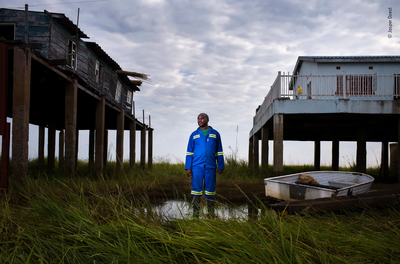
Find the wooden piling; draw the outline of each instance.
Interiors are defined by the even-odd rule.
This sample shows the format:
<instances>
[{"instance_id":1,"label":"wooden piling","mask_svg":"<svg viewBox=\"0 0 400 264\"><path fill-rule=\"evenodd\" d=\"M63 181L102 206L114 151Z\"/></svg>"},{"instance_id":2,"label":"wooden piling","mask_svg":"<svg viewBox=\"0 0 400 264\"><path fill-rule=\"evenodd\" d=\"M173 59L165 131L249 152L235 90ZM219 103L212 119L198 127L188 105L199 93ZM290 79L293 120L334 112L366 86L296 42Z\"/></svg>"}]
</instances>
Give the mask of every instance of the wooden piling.
<instances>
[{"instance_id":1,"label":"wooden piling","mask_svg":"<svg viewBox=\"0 0 400 264\"><path fill-rule=\"evenodd\" d=\"M282 175L283 171L283 140L284 126L283 124L284 120L283 114L276 114L273 116L274 134L274 154L273 159L274 163L273 168L274 176L277 176Z\"/></svg>"},{"instance_id":2,"label":"wooden piling","mask_svg":"<svg viewBox=\"0 0 400 264\"><path fill-rule=\"evenodd\" d=\"M45 137L45 127L41 125L42 126L39 126L38 144L38 164L40 169L44 169L44 155Z\"/></svg>"},{"instance_id":3,"label":"wooden piling","mask_svg":"<svg viewBox=\"0 0 400 264\"><path fill-rule=\"evenodd\" d=\"M95 131L94 129L90 129L89 132L89 150L88 157L89 169L92 170L94 169L94 163L95 157L94 159L95 151Z\"/></svg>"},{"instance_id":4,"label":"wooden piling","mask_svg":"<svg viewBox=\"0 0 400 264\"><path fill-rule=\"evenodd\" d=\"M0 183L0 189L7 189L8 187L9 166L10 146L10 123L7 122L7 100L8 78L8 47L4 43L0 43L0 135L2 135L2 145L1 160Z\"/></svg>"},{"instance_id":5,"label":"wooden piling","mask_svg":"<svg viewBox=\"0 0 400 264\"><path fill-rule=\"evenodd\" d=\"M105 127L105 99L103 98L97 102L96 109L95 123L96 129L96 136L95 140L96 144L95 149L95 168L98 173L102 173L104 168L104 149Z\"/></svg>"},{"instance_id":6,"label":"wooden piling","mask_svg":"<svg viewBox=\"0 0 400 264\"><path fill-rule=\"evenodd\" d=\"M153 147L153 131L154 130L150 129L148 131L148 169L152 169L152 163Z\"/></svg>"},{"instance_id":7,"label":"wooden piling","mask_svg":"<svg viewBox=\"0 0 400 264\"><path fill-rule=\"evenodd\" d=\"M78 94L77 85L77 80L75 79L71 82L67 82L65 89L65 138L66 142L68 142L65 146L65 166L64 170L66 175L70 176L74 176L76 167L77 143L77 92Z\"/></svg>"},{"instance_id":8,"label":"wooden piling","mask_svg":"<svg viewBox=\"0 0 400 264\"><path fill-rule=\"evenodd\" d=\"M141 149L140 162L140 166L143 170L145 167L145 163L146 163L145 159L146 153L146 125L143 125L141 132Z\"/></svg>"},{"instance_id":9,"label":"wooden piling","mask_svg":"<svg viewBox=\"0 0 400 264\"><path fill-rule=\"evenodd\" d=\"M64 159L65 143L65 139L64 130L61 130L59 133L59 168L63 168L64 166Z\"/></svg>"},{"instance_id":10,"label":"wooden piling","mask_svg":"<svg viewBox=\"0 0 400 264\"><path fill-rule=\"evenodd\" d=\"M130 122L130 166L131 168L134 167L136 160L136 119L135 119Z\"/></svg>"},{"instance_id":11,"label":"wooden piling","mask_svg":"<svg viewBox=\"0 0 400 264\"><path fill-rule=\"evenodd\" d=\"M47 167L50 171L54 170L55 166L55 154L56 134L56 126L54 118L49 121L48 134L48 151Z\"/></svg>"},{"instance_id":12,"label":"wooden piling","mask_svg":"<svg viewBox=\"0 0 400 264\"><path fill-rule=\"evenodd\" d=\"M261 172L263 176L267 176L268 169L269 151L269 131L267 127L265 126L263 126L261 130L262 135L261 138L262 142L261 145Z\"/></svg>"},{"instance_id":13,"label":"wooden piling","mask_svg":"<svg viewBox=\"0 0 400 264\"><path fill-rule=\"evenodd\" d=\"M366 171L366 130L364 127L360 127L357 131L357 155L356 160L357 158L356 164L356 171L359 172L365 173Z\"/></svg>"},{"instance_id":14,"label":"wooden piling","mask_svg":"<svg viewBox=\"0 0 400 264\"><path fill-rule=\"evenodd\" d=\"M13 167L13 176L17 178L23 178L28 172L28 153L29 131L30 96L31 66L31 53L30 49L22 49L18 47L14 47L14 58L13 81L13 111L12 133L13 131L12 140L12 157L14 166Z\"/></svg>"},{"instance_id":15,"label":"wooden piling","mask_svg":"<svg viewBox=\"0 0 400 264\"><path fill-rule=\"evenodd\" d=\"M339 171L339 139L338 141L335 137L332 141L332 171Z\"/></svg>"},{"instance_id":16,"label":"wooden piling","mask_svg":"<svg viewBox=\"0 0 400 264\"><path fill-rule=\"evenodd\" d=\"M321 141L319 140L315 140L314 143L314 170L319 171L320 169L321 151Z\"/></svg>"},{"instance_id":17,"label":"wooden piling","mask_svg":"<svg viewBox=\"0 0 400 264\"><path fill-rule=\"evenodd\" d=\"M253 168L253 157L254 159L253 152L253 141L254 136L251 136L249 139L249 143L248 160L248 166L249 168Z\"/></svg>"},{"instance_id":18,"label":"wooden piling","mask_svg":"<svg viewBox=\"0 0 400 264\"><path fill-rule=\"evenodd\" d=\"M117 119L117 129L116 152L116 156L117 162L116 160L117 169L119 172L122 168L123 162L123 154L124 148L123 150L124 138L124 123L125 111L123 110L121 110L119 114L118 112Z\"/></svg>"},{"instance_id":19,"label":"wooden piling","mask_svg":"<svg viewBox=\"0 0 400 264\"><path fill-rule=\"evenodd\" d=\"M0 183L0 189L8 189L8 185L9 165L9 158L10 150L9 152L10 146L10 123L7 122L4 127L4 130L2 136L2 150L1 155L2 153L1 162Z\"/></svg>"},{"instance_id":20,"label":"wooden piling","mask_svg":"<svg viewBox=\"0 0 400 264\"><path fill-rule=\"evenodd\" d=\"M255 133L253 136L253 171L256 173L260 172L259 171L259 133Z\"/></svg>"}]
</instances>

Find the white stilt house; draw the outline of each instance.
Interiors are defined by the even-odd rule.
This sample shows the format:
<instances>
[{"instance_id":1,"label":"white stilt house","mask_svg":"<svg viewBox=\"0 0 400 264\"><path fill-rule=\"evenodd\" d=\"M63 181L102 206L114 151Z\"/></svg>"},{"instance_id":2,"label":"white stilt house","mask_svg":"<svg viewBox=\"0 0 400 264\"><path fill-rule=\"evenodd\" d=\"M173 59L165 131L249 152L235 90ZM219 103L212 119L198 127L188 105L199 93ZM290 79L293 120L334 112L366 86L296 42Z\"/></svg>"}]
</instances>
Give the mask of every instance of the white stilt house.
<instances>
[{"instance_id":1,"label":"white stilt house","mask_svg":"<svg viewBox=\"0 0 400 264\"><path fill-rule=\"evenodd\" d=\"M339 141L357 141L357 171L366 172L366 142L382 142L382 175L387 178L397 179L400 167L394 162L391 166L392 175L389 177L388 148L390 142L398 142L400 138L400 56L300 56L296 63L293 74L279 73L263 102L257 109L253 121L253 127L249 134L249 163L257 172L259 168L259 140L261 140L261 170L265 174L268 163L268 140L274 140L274 175L281 175L283 166L283 140L310 141L315 141L315 169L320 170L320 141L332 141L332 170L339 170ZM391 156L392 161L400 160L400 150L396 149Z\"/></svg>"}]
</instances>

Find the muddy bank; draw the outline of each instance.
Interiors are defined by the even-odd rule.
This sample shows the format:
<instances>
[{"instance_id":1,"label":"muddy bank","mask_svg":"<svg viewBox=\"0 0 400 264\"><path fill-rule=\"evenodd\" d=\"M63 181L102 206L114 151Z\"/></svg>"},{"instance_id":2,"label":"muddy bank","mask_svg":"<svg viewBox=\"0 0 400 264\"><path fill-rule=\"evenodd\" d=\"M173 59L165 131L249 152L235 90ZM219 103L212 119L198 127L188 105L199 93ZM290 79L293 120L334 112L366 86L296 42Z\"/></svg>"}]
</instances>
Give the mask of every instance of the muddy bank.
<instances>
[{"instance_id":1,"label":"muddy bank","mask_svg":"<svg viewBox=\"0 0 400 264\"><path fill-rule=\"evenodd\" d=\"M252 197L256 194L259 194L264 192L263 180L259 180L255 182L235 180L217 180L216 192L219 199L225 199L230 202L235 203L242 203L247 201L248 197ZM152 200L178 199L182 199L191 197L191 183L189 178L183 178L169 183L165 183L154 186L149 187L141 190L137 190L138 193L132 195L137 196L145 196Z\"/></svg>"},{"instance_id":2,"label":"muddy bank","mask_svg":"<svg viewBox=\"0 0 400 264\"><path fill-rule=\"evenodd\" d=\"M220 201L225 200L231 203L238 204L245 203L255 195L263 197L265 191L263 180L258 180L253 182L236 180L218 180L216 189L217 195ZM190 193L191 187L190 179L184 178L168 183L166 183L140 190L133 196L145 196L151 200L158 201L169 199L183 199L191 197ZM398 188L400 189L400 183L393 184L383 183L373 183L370 190L380 190Z\"/></svg>"}]
</instances>

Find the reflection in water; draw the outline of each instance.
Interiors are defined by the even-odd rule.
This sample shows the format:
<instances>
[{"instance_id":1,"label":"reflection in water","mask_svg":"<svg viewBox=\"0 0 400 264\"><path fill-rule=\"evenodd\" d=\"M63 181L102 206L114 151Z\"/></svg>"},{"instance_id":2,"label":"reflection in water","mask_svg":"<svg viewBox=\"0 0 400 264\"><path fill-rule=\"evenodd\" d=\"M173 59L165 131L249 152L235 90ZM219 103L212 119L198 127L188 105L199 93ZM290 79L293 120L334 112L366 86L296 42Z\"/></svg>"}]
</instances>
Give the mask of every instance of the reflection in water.
<instances>
[{"instance_id":1,"label":"reflection in water","mask_svg":"<svg viewBox=\"0 0 400 264\"><path fill-rule=\"evenodd\" d=\"M152 207L153 212L160 216L164 219L170 219L168 220L177 219L188 219L192 218L192 208L189 203L181 200L167 200L163 204ZM223 204L218 204L215 208L215 214L218 219L222 219L226 220L230 219L241 220L248 220L248 205L242 205L234 207L227 206ZM200 216L203 214L204 217L207 213L207 207L203 206L200 210L201 210Z\"/></svg>"}]
</instances>

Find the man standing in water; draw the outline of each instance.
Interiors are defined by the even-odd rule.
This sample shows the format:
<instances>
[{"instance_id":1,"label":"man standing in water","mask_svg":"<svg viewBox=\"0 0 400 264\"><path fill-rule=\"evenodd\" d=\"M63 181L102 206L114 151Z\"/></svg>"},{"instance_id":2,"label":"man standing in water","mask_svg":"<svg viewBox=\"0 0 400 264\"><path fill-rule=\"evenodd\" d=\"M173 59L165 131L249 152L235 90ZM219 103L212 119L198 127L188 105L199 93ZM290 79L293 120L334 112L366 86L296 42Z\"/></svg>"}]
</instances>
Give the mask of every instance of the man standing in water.
<instances>
[{"instance_id":1,"label":"man standing in water","mask_svg":"<svg viewBox=\"0 0 400 264\"><path fill-rule=\"evenodd\" d=\"M222 144L219 132L208 125L209 119L208 114L202 113L198 115L197 123L198 121L199 128L190 135L187 150L185 168L187 176L191 178L192 187L191 194L194 197L193 202L193 217L199 217L199 206L203 190L207 200L208 214L213 217L216 192L216 174L221 174L224 169L224 161Z\"/></svg>"}]
</instances>

